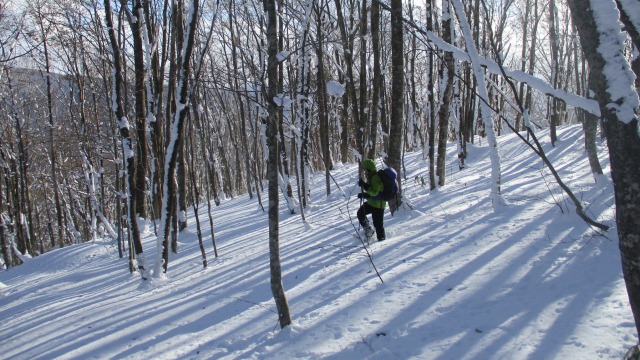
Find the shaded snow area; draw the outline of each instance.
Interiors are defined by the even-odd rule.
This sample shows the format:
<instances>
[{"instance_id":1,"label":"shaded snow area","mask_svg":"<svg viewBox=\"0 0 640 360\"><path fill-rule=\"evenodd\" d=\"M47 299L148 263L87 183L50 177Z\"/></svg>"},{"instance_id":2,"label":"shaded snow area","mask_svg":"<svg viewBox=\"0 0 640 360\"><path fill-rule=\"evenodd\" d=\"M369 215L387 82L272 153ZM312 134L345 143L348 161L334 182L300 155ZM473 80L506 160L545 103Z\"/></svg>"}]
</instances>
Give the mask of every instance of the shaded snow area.
<instances>
[{"instance_id":1,"label":"shaded snow area","mask_svg":"<svg viewBox=\"0 0 640 360\"><path fill-rule=\"evenodd\" d=\"M295 324L280 331L270 288L267 219L256 200L244 195L226 200L213 210L219 257L214 259L206 212L201 214L210 266L203 270L192 213L189 218L189 228L180 235L179 255L172 254L166 279L145 281L128 272L127 260L118 258L117 245L111 240L59 248L0 274L0 358L5 359L483 359L621 359L626 348L636 343L635 329L622 276L615 225L613 189L608 174L595 183L586 158L580 126L560 127L557 147L550 147L547 132L538 134L560 175L586 206L589 216L613 227L603 237L582 221L540 160L514 135L499 137L502 166L502 194L508 204L493 208L490 198L490 165L485 140L469 146L468 168L458 171L455 144L449 147L447 186L431 192L421 179L428 179L428 164L419 152L405 154L406 172L403 187L410 206L391 216L388 210L384 213L388 240L367 245L383 281L379 279L356 235L355 212L359 207L356 164L341 165L332 173L341 190L332 182L332 196L325 196L324 173L313 174L311 201L304 224L299 215L290 215L281 201L281 253L285 287ZM147 258L156 252L152 224L146 224L144 233ZM608 153L600 143L600 160L608 173Z\"/></svg>"}]
</instances>

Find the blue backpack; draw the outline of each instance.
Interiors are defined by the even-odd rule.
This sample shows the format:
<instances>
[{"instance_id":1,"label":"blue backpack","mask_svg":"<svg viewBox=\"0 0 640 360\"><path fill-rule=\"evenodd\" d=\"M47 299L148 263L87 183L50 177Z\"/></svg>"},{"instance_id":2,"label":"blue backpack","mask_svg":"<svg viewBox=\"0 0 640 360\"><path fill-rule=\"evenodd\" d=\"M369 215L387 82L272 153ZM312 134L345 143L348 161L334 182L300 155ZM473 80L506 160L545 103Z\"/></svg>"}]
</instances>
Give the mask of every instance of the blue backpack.
<instances>
[{"instance_id":1,"label":"blue backpack","mask_svg":"<svg viewBox=\"0 0 640 360\"><path fill-rule=\"evenodd\" d=\"M391 167L387 167L387 168L379 170L377 173L381 179L383 183L383 190L377 195L372 199L379 200L390 201L396 197L398 191L397 174L395 170Z\"/></svg>"}]
</instances>

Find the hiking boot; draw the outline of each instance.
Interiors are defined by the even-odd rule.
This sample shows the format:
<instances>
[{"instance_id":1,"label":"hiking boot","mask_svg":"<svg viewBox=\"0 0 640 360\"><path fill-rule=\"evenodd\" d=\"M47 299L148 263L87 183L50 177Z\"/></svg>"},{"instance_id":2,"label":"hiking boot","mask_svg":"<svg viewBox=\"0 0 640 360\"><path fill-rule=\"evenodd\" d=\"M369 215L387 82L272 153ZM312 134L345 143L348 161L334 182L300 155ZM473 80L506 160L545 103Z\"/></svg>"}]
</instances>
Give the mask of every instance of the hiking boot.
<instances>
[{"instance_id":1,"label":"hiking boot","mask_svg":"<svg viewBox=\"0 0 640 360\"><path fill-rule=\"evenodd\" d=\"M364 228L364 232L367 239L371 239L375 233L375 230L371 227L369 226Z\"/></svg>"}]
</instances>

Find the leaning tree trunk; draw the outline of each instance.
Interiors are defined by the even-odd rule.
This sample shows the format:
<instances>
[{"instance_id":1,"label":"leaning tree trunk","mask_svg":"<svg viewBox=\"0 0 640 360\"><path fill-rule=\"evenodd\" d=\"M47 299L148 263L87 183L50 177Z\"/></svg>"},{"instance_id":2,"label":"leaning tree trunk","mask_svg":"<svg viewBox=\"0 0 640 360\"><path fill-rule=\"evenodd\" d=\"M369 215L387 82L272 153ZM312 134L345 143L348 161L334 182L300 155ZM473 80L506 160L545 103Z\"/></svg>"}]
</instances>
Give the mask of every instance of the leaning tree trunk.
<instances>
[{"instance_id":1,"label":"leaning tree trunk","mask_svg":"<svg viewBox=\"0 0 640 360\"><path fill-rule=\"evenodd\" d=\"M623 273L638 335L640 332L640 247L640 207L640 159L637 155L640 151L640 134L638 118L635 112L639 102L635 87L633 74L623 54L624 47L620 39L621 24L615 2L611 0L569 0L568 4L571 10L573 20L578 30L582 47L589 64L591 77L590 88L596 94L604 120L604 128L606 133L610 158L611 174L614 186L616 205L616 219ZM605 19L616 19L607 24Z\"/></svg>"},{"instance_id":2,"label":"leaning tree trunk","mask_svg":"<svg viewBox=\"0 0 640 360\"><path fill-rule=\"evenodd\" d=\"M279 195L278 176L278 122L276 116L278 110L274 99L277 94L277 59L278 39L276 29L277 24L275 0L264 0L264 7L267 17L267 36L268 50L267 71L268 83L266 91L266 99L268 115L267 125L268 159L267 170L269 201L269 237L270 259L270 279L271 289L276 305L280 327L283 328L291 324L292 320L282 280L282 274L280 262L278 200Z\"/></svg>"}]
</instances>

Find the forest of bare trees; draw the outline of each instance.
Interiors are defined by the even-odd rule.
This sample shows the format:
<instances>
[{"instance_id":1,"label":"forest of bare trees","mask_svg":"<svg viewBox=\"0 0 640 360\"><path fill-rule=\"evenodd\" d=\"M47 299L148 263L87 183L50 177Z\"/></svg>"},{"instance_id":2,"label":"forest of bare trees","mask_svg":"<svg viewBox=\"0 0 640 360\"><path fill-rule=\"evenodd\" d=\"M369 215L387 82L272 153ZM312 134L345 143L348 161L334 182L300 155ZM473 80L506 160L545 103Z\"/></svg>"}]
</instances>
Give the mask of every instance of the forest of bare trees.
<instances>
[{"instance_id":1,"label":"forest of bare trees","mask_svg":"<svg viewBox=\"0 0 640 360\"><path fill-rule=\"evenodd\" d=\"M311 189L309 177L312 172L325 172L327 196L331 191L331 171L335 164L376 158L397 169L403 182L403 153L422 150L425 166L420 181L432 189L445 185L451 166L464 170L469 144L479 141L490 144L494 206L501 205L499 134L516 131L537 152L535 131L550 127L552 142L561 141L554 129L563 124L582 124L595 182L602 171L595 152L599 133L620 148L611 151L615 190L636 189L618 197L618 230L623 260L627 251L640 254L637 204L640 185L638 155L630 156L639 146L636 116L621 130L610 113L610 103L618 103L602 80L603 66L589 42L599 35L585 33L588 26L572 19L591 17L589 0L298 0L161 0L36 0L25 3L0 0L0 238L2 267L9 268L51 249L107 237L116 240L120 256L129 258L130 271L155 276L170 270L170 251L178 252L178 233L188 226L197 228L205 268L207 264L205 246L216 249L215 234L201 234L200 222L215 223L215 206L226 198L246 195L269 213L273 292L283 297L278 307L282 327L287 325L287 302L279 281L277 212L281 195L287 210L303 220ZM628 36L613 47L630 71L639 72L637 3L627 0L606 0L614 16L613 29ZM151 221L158 239L158 254L145 254L138 227L139 218ZM634 311L640 320L640 267L625 273ZM205 206L208 216L188 225L186 213L197 214ZM457 142L457 159L446 158L446 143ZM390 205L393 212L404 207L401 200Z\"/></svg>"}]
</instances>

